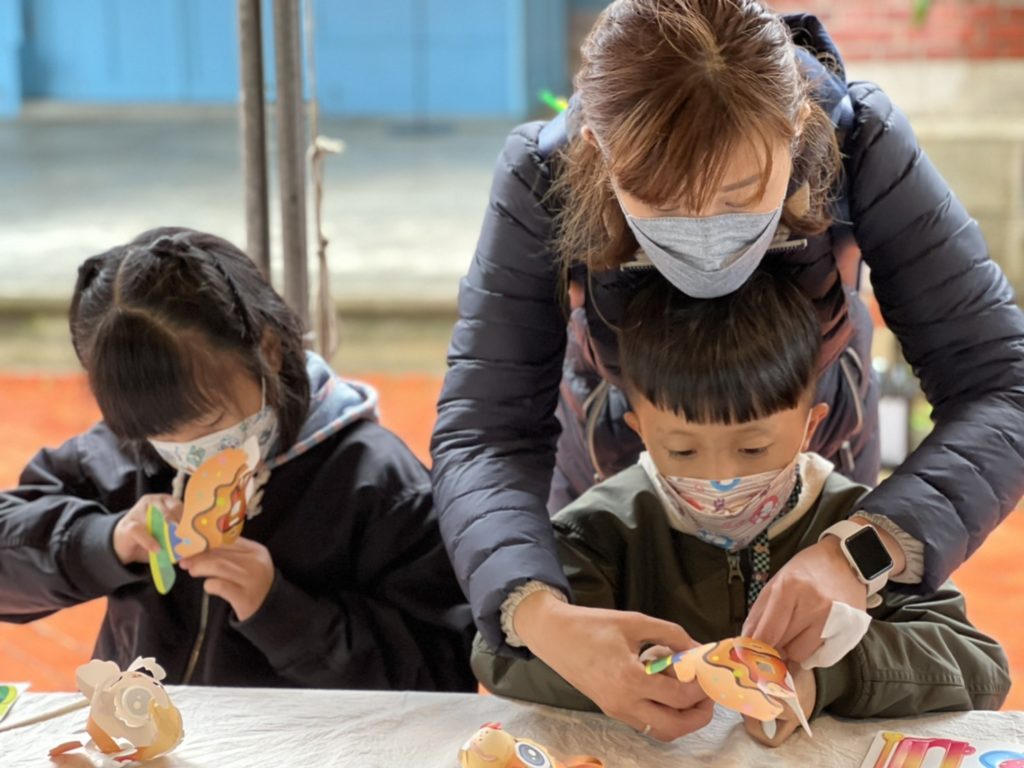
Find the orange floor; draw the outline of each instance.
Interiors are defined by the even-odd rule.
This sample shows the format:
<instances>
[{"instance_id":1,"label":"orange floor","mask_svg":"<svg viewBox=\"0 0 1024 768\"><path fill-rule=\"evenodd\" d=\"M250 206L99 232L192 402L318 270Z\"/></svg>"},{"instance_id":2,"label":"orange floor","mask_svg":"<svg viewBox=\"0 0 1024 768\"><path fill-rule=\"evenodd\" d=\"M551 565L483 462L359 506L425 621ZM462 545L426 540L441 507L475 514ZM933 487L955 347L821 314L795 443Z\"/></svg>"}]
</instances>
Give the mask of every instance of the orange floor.
<instances>
[{"instance_id":1,"label":"orange floor","mask_svg":"<svg viewBox=\"0 0 1024 768\"><path fill-rule=\"evenodd\" d=\"M80 377L22 377L0 376L0 423L5 439L0 442L0 488L13 484L22 465L40 445L53 444L88 426L96 416L95 407ZM1019 542L1024 541L1024 515L1017 511L954 578L967 596L971 619L982 629L1001 640L1010 656L1015 681L1024 680L1024 600L1020 599L1022 583ZM57 613L51 617L26 626L0 624L0 681L30 681L36 690L73 690L73 669L89 658L103 607L101 600ZM364 377L380 389L383 423L402 436L418 456L427 461L428 443L440 381L432 376L402 375ZM1017 684L1005 707L1009 709L1024 709L1024 685Z\"/></svg>"}]
</instances>

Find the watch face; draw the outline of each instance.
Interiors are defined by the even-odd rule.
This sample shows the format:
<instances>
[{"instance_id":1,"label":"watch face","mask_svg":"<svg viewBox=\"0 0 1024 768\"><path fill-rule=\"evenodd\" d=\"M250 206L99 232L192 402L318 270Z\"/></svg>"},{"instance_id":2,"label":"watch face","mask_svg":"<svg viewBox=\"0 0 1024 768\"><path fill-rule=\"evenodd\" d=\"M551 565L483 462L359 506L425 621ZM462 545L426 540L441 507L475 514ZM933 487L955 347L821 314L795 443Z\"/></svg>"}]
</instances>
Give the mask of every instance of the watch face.
<instances>
[{"instance_id":1,"label":"watch face","mask_svg":"<svg viewBox=\"0 0 1024 768\"><path fill-rule=\"evenodd\" d=\"M870 581L882 575L893 567L893 562L878 534L871 526L865 526L845 540L846 548L865 580Z\"/></svg>"}]
</instances>

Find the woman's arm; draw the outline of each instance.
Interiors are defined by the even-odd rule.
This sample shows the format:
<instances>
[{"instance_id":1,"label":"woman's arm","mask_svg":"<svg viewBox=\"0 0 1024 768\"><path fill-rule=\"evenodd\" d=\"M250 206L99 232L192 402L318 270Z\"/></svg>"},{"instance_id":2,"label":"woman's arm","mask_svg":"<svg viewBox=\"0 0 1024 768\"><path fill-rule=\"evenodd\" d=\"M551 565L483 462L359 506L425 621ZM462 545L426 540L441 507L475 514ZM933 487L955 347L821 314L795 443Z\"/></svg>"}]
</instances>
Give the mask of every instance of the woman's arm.
<instances>
[{"instance_id":1,"label":"woman's arm","mask_svg":"<svg viewBox=\"0 0 1024 768\"><path fill-rule=\"evenodd\" d=\"M857 120L847 143L851 218L884 318L897 337L933 408L936 427L927 440L862 503L865 512L886 516L926 547L921 591L934 592L1015 506L1024 490L1024 317L1000 268L991 261L981 232L920 148L907 119L877 86L861 83L850 86Z\"/></svg>"},{"instance_id":2,"label":"woman's arm","mask_svg":"<svg viewBox=\"0 0 1024 768\"><path fill-rule=\"evenodd\" d=\"M449 350L449 368L440 400L432 443L434 492L443 537L484 639L492 648L507 649L500 627L500 607L514 587L535 579L569 591L558 560L546 506L559 427L554 415L566 342L566 321L559 299L559 271L551 243L553 236L551 214L543 200L550 187L549 170L537 153L537 136L542 126L536 122L513 130L499 158L481 234L472 266L460 286L459 315Z\"/></svg>"}]
</instances>

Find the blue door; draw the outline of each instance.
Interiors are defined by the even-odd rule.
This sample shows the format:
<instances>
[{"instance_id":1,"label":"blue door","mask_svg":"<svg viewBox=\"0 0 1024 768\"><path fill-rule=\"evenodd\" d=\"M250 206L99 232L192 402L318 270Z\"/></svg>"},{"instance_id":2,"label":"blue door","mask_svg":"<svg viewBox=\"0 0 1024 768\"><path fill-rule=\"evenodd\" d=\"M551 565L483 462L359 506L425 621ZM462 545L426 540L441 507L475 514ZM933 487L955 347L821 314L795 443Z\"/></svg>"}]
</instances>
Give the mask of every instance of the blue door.
<instances>
[{"instance_id":1,"label":"blue door","mask_svg":"<svg viewBox=\"0 0 1024 768\"><path fill-rule=\"evenodd\" d=\"M536 92L543 88L564 92L568 88L566 66L567 0L389 0L377 3L360 0L314 0L316 54L319 96L324 113L351 116L524 116L536 108ZM238 98L238 50L235 0L0 0L0 110L4 99L4 54L22 45L20 58L14 53L11 67L21 66L20 82L26 98L99 103L231 103ZM265 38L269 40L270 2L264 0ZM265 61L272 81L273 54L268 45ZM19 23L6 23L5 11L23 16ZM18 84L16 73L8 78Z\"/></svg>"}]
</instances>

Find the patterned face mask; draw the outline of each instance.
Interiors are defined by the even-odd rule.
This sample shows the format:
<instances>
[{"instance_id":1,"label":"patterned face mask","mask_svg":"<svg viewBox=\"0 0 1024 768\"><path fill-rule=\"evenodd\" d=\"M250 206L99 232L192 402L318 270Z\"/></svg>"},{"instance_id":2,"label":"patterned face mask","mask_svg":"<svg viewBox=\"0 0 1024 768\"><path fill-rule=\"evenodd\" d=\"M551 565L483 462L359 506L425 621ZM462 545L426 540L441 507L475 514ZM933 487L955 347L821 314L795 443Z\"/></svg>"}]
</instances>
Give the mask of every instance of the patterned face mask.
<instances>
[{"instance_id":1,"label":"patterned face mask","mask_svg":"<svg viewBox=\"0 0 1024 768\"><path fill-rule=\"evenodd\" d=\"M744 549L762 532L768 528L785 508L796 483L798 474L799 452L783 470L775 470L725 481L718 481L658 475L666 494L673 503L684 528L706 542L730 551Z\"/></svg>"},{"instance_id":2,"label":"patterned face mask","mask_svg":"<svg viewBox=\"0 0 1024 768\"><path fill-rule=\"evenodd\" d=\"M224 450L241 447L250 437L255 436L258 442L261 458L265 462L278 434L278 419L275 409L266 405L266 388L264 379L262 384L261 407L259 411L235 425L191 441L183 442L175 442L148 440L152 446L164 461L180 472L193 474L206 459Z\"/></svg>"}]
</instances>

